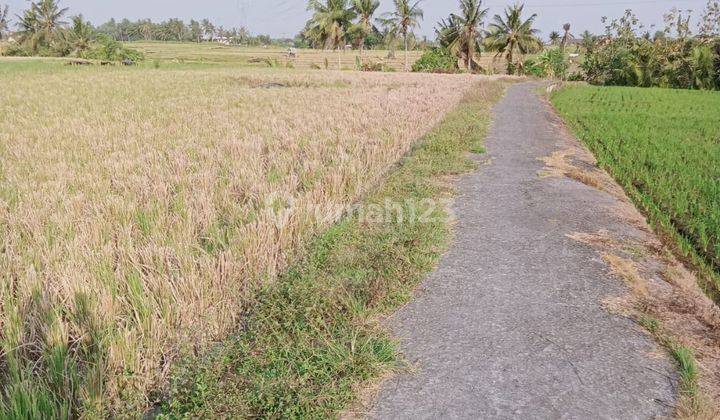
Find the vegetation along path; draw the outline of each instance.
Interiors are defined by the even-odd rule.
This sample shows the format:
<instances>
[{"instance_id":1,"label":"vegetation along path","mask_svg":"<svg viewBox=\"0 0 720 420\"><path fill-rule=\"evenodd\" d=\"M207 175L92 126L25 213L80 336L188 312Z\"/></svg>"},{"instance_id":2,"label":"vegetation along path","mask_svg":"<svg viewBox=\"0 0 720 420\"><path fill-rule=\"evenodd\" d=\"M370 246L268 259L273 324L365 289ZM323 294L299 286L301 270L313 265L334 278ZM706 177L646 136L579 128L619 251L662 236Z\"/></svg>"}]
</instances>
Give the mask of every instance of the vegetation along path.
<instances>
[{"instance_id":1,"label":"vegetation along path","mask_svg":"<svg viewBox=\"0 0 720 420\"><path fill-rule=\"evenodd\" d=\"M613 213L618 198L570 178L543 176L543 158L557 153L563 133L552 110L535 93L536 85L527 83L511 86L505 98L494 108L494 121L487 140L487 161L479 170L461 180L455 210L458 223L455 243L436 270L422 285L416 300L391 318L392 329L402 340L404 352L415 369L384 382L370 417L377 418L481 417L568 418L647 418L668 415L675 404L676 378L672 364L660 348L630 320L605 311L603 301L624 293L623 284L593 249L570 238L573 233L603 230L628 236L638 229Z\"/></svg>"}]
</instances>

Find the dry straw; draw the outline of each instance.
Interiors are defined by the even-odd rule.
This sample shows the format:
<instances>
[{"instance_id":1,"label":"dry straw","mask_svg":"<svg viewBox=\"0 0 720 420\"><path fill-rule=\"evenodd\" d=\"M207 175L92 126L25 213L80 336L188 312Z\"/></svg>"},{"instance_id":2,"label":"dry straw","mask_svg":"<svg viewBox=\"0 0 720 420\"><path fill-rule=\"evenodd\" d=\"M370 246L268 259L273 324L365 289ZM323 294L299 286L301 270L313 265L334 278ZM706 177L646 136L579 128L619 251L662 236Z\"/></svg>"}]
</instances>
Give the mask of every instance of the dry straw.
<instances>
[{"instance_id":1,"label":"dry straw","mask_svg":"<svg viewBox=\"0 0 720 420\"><path fill-rule=\"evenodd\" d=\"M4 76L0 98L0 313L5 379L18 391L80 402L83 413L118 413L142 410L149 403L146 394L161 387L169 366L181 351L201 349L235 329L257 286L274 280L303 241L322 227L309 211L311 204L346 203L356 200L421 136L463 97L472 76L335 73L286 73L268 70L216 70L82 69L57 73ZM290 197L295 205L286 223L279 227L268 208L281 208Z\"/></svg>"}]
</instances>

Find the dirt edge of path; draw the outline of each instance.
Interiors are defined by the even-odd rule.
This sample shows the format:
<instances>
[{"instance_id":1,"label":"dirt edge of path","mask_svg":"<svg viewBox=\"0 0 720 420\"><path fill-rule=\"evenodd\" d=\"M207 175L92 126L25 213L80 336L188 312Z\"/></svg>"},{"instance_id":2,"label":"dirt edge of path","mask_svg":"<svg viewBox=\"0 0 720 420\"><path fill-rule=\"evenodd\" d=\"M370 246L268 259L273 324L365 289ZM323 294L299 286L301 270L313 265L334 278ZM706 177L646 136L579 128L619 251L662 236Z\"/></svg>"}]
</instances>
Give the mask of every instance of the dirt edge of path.
<instances>
[{"instance_id":1,"label":"dirt edge of path","mask_svg":"<svg viewBox=\"0 0 720 420\"><path fill-rule=\"evenodd\" d=\"M547 99L543 98L545 104L551 111L561 136L558 140L560 150L542 159L546 166L538 175L542 177L566 177L611 195L619 201L614 210L617 217L637 228L644 234L639 238L620 237L607 231L573 233L570 237L595 249L609 266L612 273L628 285L626 294L605 300L604 307L611 313L629 318L638 323L671 354L681 347L690 348L700 371L696 379L689 379L697 384L687 383L680 389L679 402L675 409L677 418L696 419L714 419L720 411L720 309L700 290L697 274L680 262L653 231L642 214L632 203L623 190L606 171L599 169L593 155L572 133Z\"/></svg>"}]
</instances>

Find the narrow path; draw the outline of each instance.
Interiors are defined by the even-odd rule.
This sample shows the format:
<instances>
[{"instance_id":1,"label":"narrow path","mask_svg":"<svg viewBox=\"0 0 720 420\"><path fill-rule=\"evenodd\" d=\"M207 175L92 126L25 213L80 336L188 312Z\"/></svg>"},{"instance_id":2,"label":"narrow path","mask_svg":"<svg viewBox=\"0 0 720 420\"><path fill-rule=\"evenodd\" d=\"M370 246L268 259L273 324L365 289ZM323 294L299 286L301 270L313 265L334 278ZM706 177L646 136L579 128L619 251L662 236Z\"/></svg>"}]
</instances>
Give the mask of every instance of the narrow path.
<instances>
[{"instance_id":1,"label":"narrow path","mask_svg":"<svg viewBox=\"0 0 720 420\"><path fill-rule=\"evenodd\" d=\"M623 282L610 274L607 266L594 250L566 236L575 232L594 232L604 228L611 232L628 232L635 228L618 219L609 209L617 202L614 197L567 178L539 177L543 164L539 159L558 150L559 127L551 109L535 93L535 84L512 85L504 99L494 107L494 120L486 144L491 162L460 181L455 209L457 220L455 243L438 268L423 284L416 299L391 319L392 330L401 338L406 356L417 368L415 372L394 377L384 383L370 417L386 419L451 418L597 418L647 419L668 415L675 400L673 367L659 348L632 321L608 313L601 305L606 298L623 294Z\"/></svg>"}]
</instances>

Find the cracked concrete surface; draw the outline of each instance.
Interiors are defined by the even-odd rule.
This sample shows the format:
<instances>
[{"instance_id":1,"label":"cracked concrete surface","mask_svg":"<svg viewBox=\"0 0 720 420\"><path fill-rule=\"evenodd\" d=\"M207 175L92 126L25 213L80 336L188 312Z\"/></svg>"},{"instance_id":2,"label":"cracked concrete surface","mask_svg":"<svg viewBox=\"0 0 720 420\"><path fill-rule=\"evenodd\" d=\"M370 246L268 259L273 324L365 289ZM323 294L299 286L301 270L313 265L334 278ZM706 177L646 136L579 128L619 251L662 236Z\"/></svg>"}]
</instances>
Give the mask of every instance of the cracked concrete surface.
<instances>
[{"instance_id":1,"label":"cracked concrete surface","mask_svg":"<svg viewBox=\"0 0 720 420\"><path fill-rule=\"evenodd\" d=\"M455 242L436 270L424 281L414 301L391 318L390 324L414 370L384 381L370 417L382 419L469 418L637 419L660 418L670 415L675 402L676 373L661 349L630 320L608 313L602 306L603 299L624 294L622 281L614 277L601 257L591 248L567 236L573 233L606 230L631 238L638 229L612 212L618 198L567 177L539 177L543 164L539 159L557 152L561 133L552 110L535 94L535 83L511 85L506 96L494 108L494 121L485 144L492 162L460 180L454 209L457 219Z\"/></svg>"}]
</instances>

